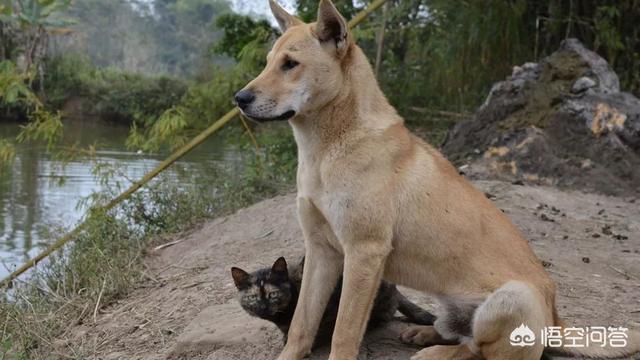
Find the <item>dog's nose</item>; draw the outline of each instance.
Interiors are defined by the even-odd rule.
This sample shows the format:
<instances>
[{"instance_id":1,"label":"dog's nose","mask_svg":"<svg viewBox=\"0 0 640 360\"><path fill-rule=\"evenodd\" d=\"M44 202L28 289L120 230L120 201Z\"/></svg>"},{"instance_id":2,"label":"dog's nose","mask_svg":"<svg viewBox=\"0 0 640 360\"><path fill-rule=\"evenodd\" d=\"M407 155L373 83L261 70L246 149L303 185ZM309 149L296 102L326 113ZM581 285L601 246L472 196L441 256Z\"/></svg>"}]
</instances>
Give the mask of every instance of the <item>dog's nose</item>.
<instances>
[{"instance_id":1,"label":"dog's nose","mask_svg":"<svg viewBox=\"0 0 640 360\"><path fill-rule=\"evenodd\" d=\"M235 100L237 105L242 109L244 109L249 105L255 100L255 96L253 92L248 90L241 90L235 94Z\"/></svg>"}]
</instances>

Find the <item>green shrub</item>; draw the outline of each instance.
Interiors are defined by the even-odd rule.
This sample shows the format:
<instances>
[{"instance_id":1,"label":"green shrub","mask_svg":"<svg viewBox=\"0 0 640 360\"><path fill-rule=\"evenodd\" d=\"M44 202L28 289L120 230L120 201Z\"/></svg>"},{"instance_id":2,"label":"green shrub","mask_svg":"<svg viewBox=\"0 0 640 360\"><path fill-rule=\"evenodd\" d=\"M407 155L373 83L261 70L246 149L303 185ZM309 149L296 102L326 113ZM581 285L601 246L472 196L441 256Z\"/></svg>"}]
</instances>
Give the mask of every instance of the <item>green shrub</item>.
<instances>
[{"instance_id":1,"label":"green shrub","mask_svg":"<svg viewBox=\"0 0 640 360\"><path fill-rule=\"evenodd\" d=\"M112 121L130 124L134 122L143 126L151 126L163 112L177 104L187 90L187 83L181 80L167 77L149 77L139 74L128 73L112 68L97 68L91 65L87 59L75 56L62 56L49 59L47 65L48 71L45 80L45 87L48 105L53 108L62 108L65 102L72 99L80 99L84 106L87 113Z\"/></svg>"},{"instance_id":2,"label":"green shrub","mask_svg":"<svg viewBox=\"0 0 640 360\"><path fill-rule=\"evenodd\" d=\"M49 151L62 134L62 122L59 114L47 111L39 98L29 85L34 74L20 71L11 60L0 61L0 120L5 121L23 120L28 119L29 121L22 129L16 139L0 139L0 170L12 161L15 154L14 146L16 141L21 142L32 140L40 140L46 142Z\"/></svg>"}]
</instances>

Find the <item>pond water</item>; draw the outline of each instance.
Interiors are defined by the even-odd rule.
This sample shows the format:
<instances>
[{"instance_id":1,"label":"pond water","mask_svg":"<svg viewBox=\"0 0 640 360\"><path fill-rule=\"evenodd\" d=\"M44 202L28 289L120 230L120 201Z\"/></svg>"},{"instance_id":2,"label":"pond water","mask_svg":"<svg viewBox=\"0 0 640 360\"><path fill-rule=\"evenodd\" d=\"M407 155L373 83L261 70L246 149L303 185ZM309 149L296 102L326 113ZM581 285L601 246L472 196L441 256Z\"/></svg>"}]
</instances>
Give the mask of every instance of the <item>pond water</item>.
<instances>
[{"instance_id":1,"label":"pond water","mask_svg":"<svg viewBox=\"0 0 640 360\"><path fill-rule=\"evenodd\" d=\"M15 162L8 168L0 170L0 277L4 278L11 271L47 246L42 235L50 228L62 226L69 227L75 225L83 217L85 210L77 207L79 200L101 189L100 181L92 174L93 163L88 161L71 161L61 168L62 163L45 149L44 145L23 144L17 147ZM65 122L64 137L61 146L98 144L97 160L102 162L117 163L123 170L122 176L112 180L129 182L125 179L137 180L163 160L168 154L142 154L128 150L124 144L128 133L128 127L89 119ZM206 172L207 166L194 166L215 162L233 162L240 156L236 147L223 141L215 135L178 162L191 170ZM19 124L0 122L0 138L14 138L20 130Z\"/></svg>"}]
</instances>

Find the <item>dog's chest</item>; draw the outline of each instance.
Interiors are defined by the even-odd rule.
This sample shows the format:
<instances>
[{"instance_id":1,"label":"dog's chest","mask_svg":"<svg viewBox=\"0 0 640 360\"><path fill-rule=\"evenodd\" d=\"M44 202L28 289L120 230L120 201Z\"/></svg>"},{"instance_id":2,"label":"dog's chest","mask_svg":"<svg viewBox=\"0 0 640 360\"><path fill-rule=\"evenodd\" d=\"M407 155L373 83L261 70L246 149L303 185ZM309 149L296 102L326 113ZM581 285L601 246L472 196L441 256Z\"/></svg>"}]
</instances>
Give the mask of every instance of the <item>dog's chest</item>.
<instances>
[{"instance_id":1,"label":"dog's chest","mask_svg":"<svg viewBox=\"0 0 640 360\"><path fill-rule=\"evenodd\" d=\"M315 207L322 218L321 222L325 222L329 225L328 229L332 228L338 230L341 226L341 219L344 219L345 211L348 210L345 204L350 192L343 187L337 185L332 181L327 181L327 177L322 177L320 171L305 171L305 169L299 169L297 189L299 198L304 198Z\"/></svg>"}]
</instances>

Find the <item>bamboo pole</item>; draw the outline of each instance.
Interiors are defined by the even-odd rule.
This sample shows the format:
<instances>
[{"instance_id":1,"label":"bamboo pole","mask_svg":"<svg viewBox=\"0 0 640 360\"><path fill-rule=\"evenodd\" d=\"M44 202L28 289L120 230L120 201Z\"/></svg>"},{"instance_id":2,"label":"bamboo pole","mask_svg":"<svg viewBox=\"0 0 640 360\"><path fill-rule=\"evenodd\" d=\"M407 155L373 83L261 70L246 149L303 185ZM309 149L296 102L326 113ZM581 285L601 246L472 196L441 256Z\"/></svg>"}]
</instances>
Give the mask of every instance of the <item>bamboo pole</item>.
<instances>
[{"instance_id":1,"label":"bamboo pole","mask_svg":"<svg viewBox=\"0 0 640 360\"><path fill-rule=\"evenodd\" d=\"M240 113L237 107L228 112L201 133L171 155L150 172L132 185L117 197L104 206L91 211L94 212L98 211L103 212L111 210L118 204L130 196L178 160L205 141L209 137ZM70 232L60 238L46 249L25 263L0 282L0 287L10 285L12 281L51 254L61 248L67 243L75 238L87 225L87 221L85 220ZM353 28L381 6L388 0L376 0L352 19L348 23L349 28Z\"/></svg>"},{"instance_id":2,"label":"bamboo pole","mask_svg":"<svg viewBox=\"0 0 640 360\"><path fill-rule=\"evenodd\" d=\"M377 0L372 3L366 8L354 16L348 23L348 28L352 28L356 26L365 19L373 12L375 11L381 6L389 0Z\"/></svg>"}]
</instances>

